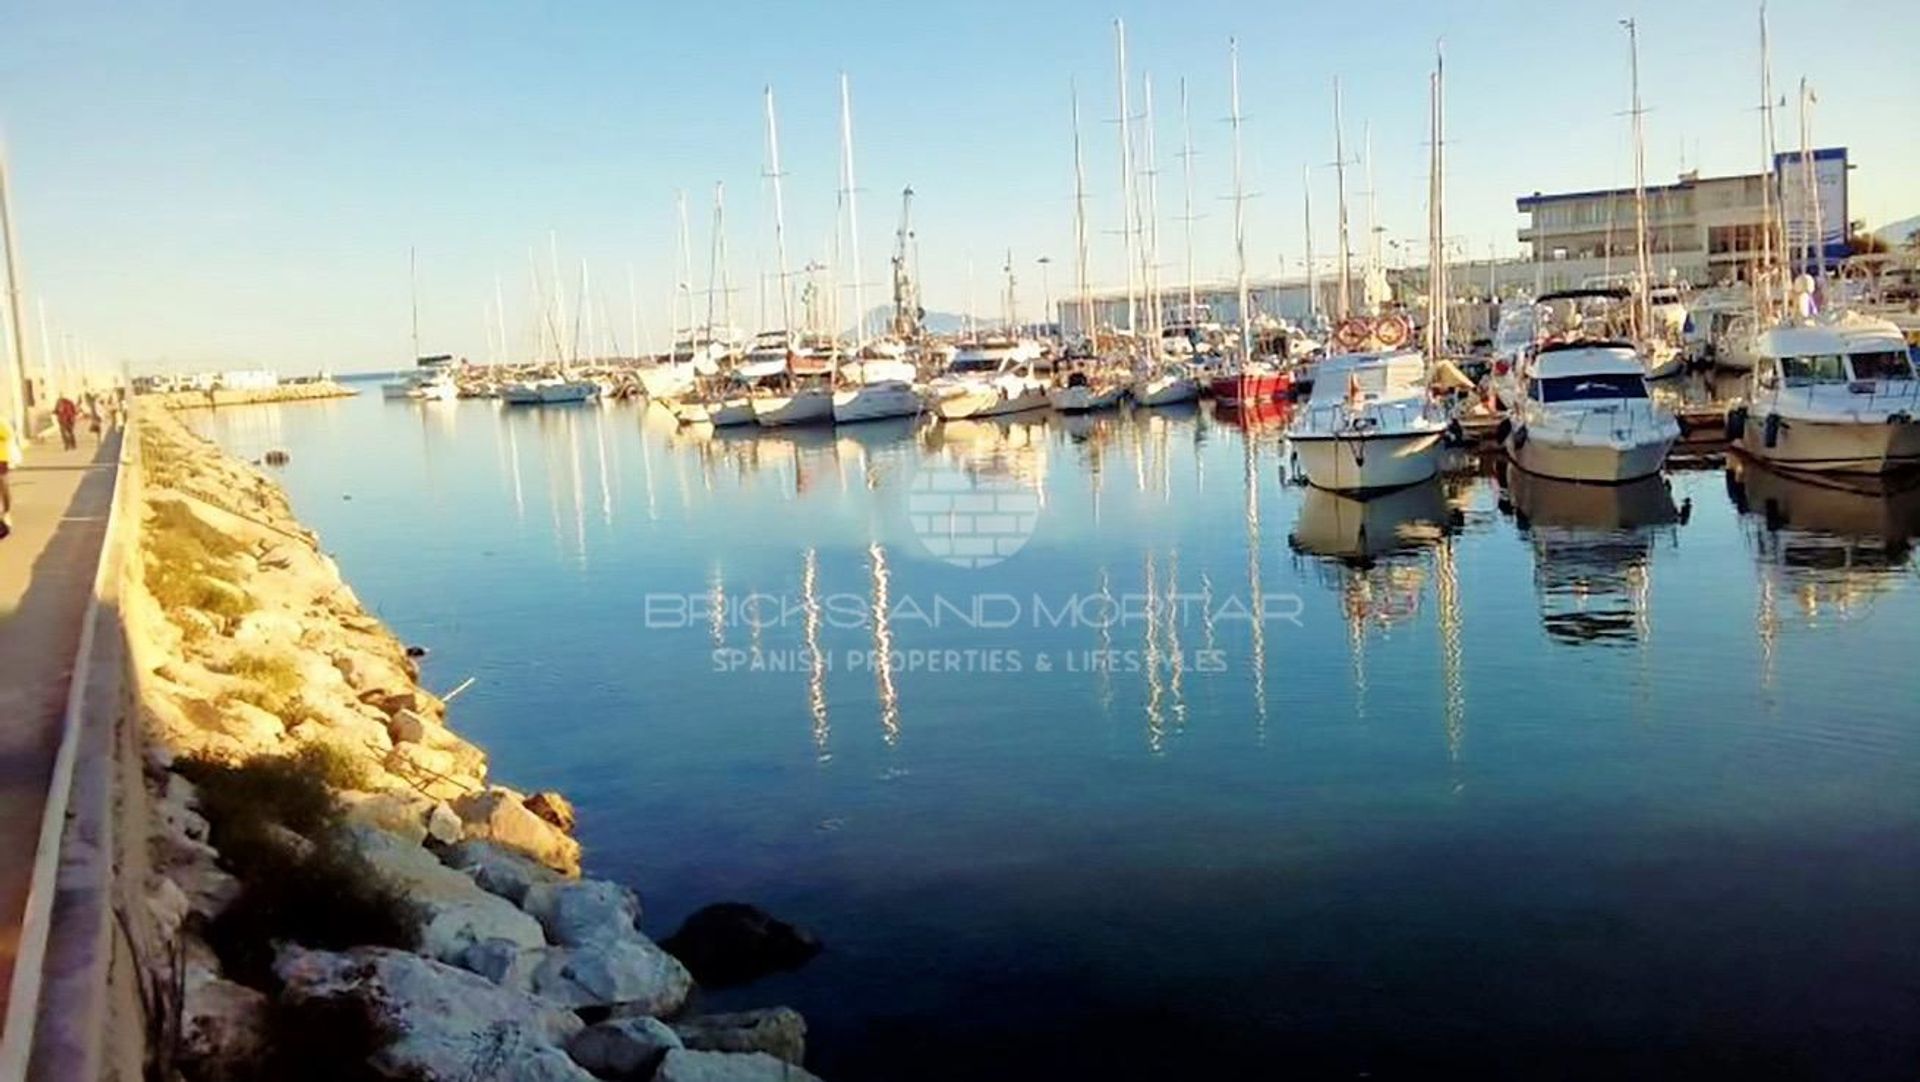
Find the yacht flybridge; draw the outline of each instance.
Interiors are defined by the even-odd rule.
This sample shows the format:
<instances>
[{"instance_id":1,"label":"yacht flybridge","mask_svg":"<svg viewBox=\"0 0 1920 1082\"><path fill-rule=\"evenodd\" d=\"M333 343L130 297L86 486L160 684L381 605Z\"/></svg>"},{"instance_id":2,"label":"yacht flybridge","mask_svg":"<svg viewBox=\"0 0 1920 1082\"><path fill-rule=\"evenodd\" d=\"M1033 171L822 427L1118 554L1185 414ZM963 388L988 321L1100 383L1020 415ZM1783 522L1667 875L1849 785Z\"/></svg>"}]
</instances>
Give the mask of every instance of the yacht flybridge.
<instances>
[{"instance_id":1,"label":"yacht flybridge","mask_svg":"<svg viewBox=\"0 0 1920 1082\"><path fill-rule=\"evenodd\" d=\"M1754 338L1748 404L1729 415L1729 433L1747 453L1778 467L1827 473L1881 474L1920 463L1920 384L1899 328L1888 320L1843 311L1832 316L1774 327Z\"/></svg>"}]
</instances>

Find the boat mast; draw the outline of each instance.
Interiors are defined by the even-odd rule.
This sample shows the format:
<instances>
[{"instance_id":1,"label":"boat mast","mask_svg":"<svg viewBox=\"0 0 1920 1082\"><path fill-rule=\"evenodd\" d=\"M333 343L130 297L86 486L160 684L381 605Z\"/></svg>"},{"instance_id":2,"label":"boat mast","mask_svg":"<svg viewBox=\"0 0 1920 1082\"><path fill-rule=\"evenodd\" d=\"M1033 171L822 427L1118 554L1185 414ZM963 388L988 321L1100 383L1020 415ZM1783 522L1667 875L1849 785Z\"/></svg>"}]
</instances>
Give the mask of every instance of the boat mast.
<instances>
[{"instance_id":1,"label":"boat mast","mask_svg":"<svg viewBox=\"0 0 1920 1082\"><path fill-rule=\"evenodd\" d=\"M1085 174L1076 83L1070 81L1070 96L1075 177L1076 288L1082 309L1083 331L1091 348L1097 354L1097 331L1089 279Z\"/></svg>"},{"instance_id":2,"label":"boat mast","mask_svg":"<svg viewBox=\"0 0 1920 1082\"><path fill-rule=\"evenodd\" d=\"M549 317L553 338L555 364L564 363L565 347L562 332L564 324L564 287L560 272L557 253L557 232L550 230L550 268L554 290L553 306Z\"/></svg>"},{"instance_id":3,"label":"boat mast","mask_svg":"<svg viewBox=\"0 0 1920 1082\"><path fill-rule=\"evenodd\" d=\"M1427 325L1427 351L1430 364L1437 361L1445 350L1448 339L1449 289L1445 256L1444 207L1444 54L1437 43L1435 68L1430 77L1430 126L1431 132L1429 194L1429 309Z\"/></svg>"},{"instance_id":4,"label":"boat mast","mask_svg":"<svg viewBox=\"0 0 1920 1082\"><path fill-rule=\"evenodd\" d=\"M1800 162L1802 173L1803 220L1802 227L1807 240L1805 246L1807 272L1822 280L1825 274L1824 228L1811 141L1810 105L1815 101L1814 94L1804 75L1800 81L1799 116L1800 138Z\"/></svg>"},{"instance_id":5,"label":"boat mast","mask_svg":"<svg viewBox=\"0 0 1920 1082\"><path fill-rule=\"evenodd\" d=\"M13 371L7 385L10 391L9 420L16 432L25 432L25 412L33 396L30 381L21 304L22 291L11 207L11 195L4 146L0 146L0 245L4 246L4 267L7 289L7 309ZM48 365L49 359L43 348L41 359L43 368Z\"/></svg>"},{"instance_id":6,"label":"boat mast","mask_svg":"<svg viewBox=\"0 0 1920 1082\"><path fill-rule=\"evenodd\" d=\"M1375 180L1371 150L1371 120L1363 122L1363 151L1362 158L1367 200L1367 244L1363 262L1362 301L1369 315L1378 315L1380 302L1376 289L1379 237Z\"/></svg>"},{"instance_id":7,"label":"boat mast","mask_svg":"<svg viewBox=\"0 0 1920 1082\"><path fill-rule=\"evenodd\" d=\"M1769 31L1765 0L1759 5L1761 101L1763 170L1760 276L1763 280L1753 283L1753 296L1756 302L1756 313L1763 318L1771 318L1774 313L1773 280L1777 273L1774 257L1773 234L1777 212L1774 205L1778 180L1776 172L1776 150L1773 107L1774 101L1771 83ZM1785 234L1783 229L1781 236L1782 258L1784 263Z\"/></svg>"},{"instance_id":8,"label":"boat mast","mask_svg":"<svg viewBox=\"0 0 1920 1082\"><path fill-rule=\"evenodd\" d=\"M414 360L417 362L421 356L420 346L416 249L410 245L409 252L409 273L411 320L411 337Z\"/></svg>"},{"instance_id":9,"label":"boat mast","mask_svg":"<svg viewBox=\"0 0 1920 1082\"><path fill-rule=\"evenodd\" d=\"M1336 156L1335 162L1337 190L1338 254L1338 294L1336 298L1335 317L1336 324L1343 323L1348 319L1351 307L1351 288L1349 222L1345 184L1345 164L1340 85L1339 78L1335 76L1333 82L1333 97Z\"/></svg>"},{"instance_id":10,"label":"boat mast","mask_svg":"<svg viewBox=\"0 0 1920 1082\"><path fill-rule=\"evenodd\" d=\"M713 217L710 241L709 272L706 295L705 344L710 351L714 340L714 318L715 296L723 243L723 199L721 182L716 182L713 200Z\"/></svg>"},{"instance_id":11,"label":"boat mast","mask_svg":"<svg viewBox=\"0 0 1920 1082\"><path fill-rule=\"evenodd\" d=\"M1633 155L1635 186L1636 240L1636 271L1638 278L1638 295L1634 310L1638 333L1647 334L1651 328L1650 291L1652 287L1648 248L1643 113L1639 91L1638 72L1637 25L1634 19L1621 21L1629 35L1632 100L1631 110L1634 150Z\"/></svg>"},{"instance_id":12,"label":"boat mast","mask_svg":"<svg viewBox=\"0 0 1920 1082\"><path fill-rule=\"evenodd\" d=\"M776 116L773 91L770 86L764 88L770 177L774 204L777 272L782 328L790 349L793 341L791 298L787 283L788 267L785 234L783 197Z\"/></svg>"},{"instance_id":13,"label":"boat mast","mask_svg":"<svg viewBox=\"0 0 1920 1082\"><path fill-rule=\"evenodd\" d=\"M1163 315L1157 276L1159 264L1158 251L1157 156L1154 125L1153 86L1150 72L1143 75L1145 176L1147 180L1147 218L1143 259L1143 281L1148 308L1149 354L1157 357L1160 349Z\"/></svg>"},{"instance_id":14,"label":"boat mast","mask_svg":"<svg viewBox=\"0 0 1920 1082\"><path fill-rule=\"evenodd\" d=\"M1236 288L1240 336L1241 363L1251 360L1252 341L1245 236L1244 192L1241 139L1241 123L1237 39L1229 38L1230 68L1230 122L1233 146L1234 230L1237 267Z\"/></svg>"},{"instance_id":15,"label":"boat mast","mask_svg":"<svg viewBox=\"0 0 1920 1082\"><path fill-rule=\"evenodd\" d=\"M1135 329L1136 303L1135 228L1137 221L1133 177L1131 129L1127 92L1128 82L1124 20L1116 19L1114 23L1116 46L1116 59L1121 153L1123 234L1126 266L1125 330L1131 336Z\"/></svg>"},{"instance_id":16,"label":"boat mast","mask_svg":"<svg viewBox=\"0 0 1920 1082\"><path fill-rule=\"evenodd\" d=\"M503 290L500 277L496 272L495 279L495 301L494 305L500 354L499 363L507 363L509 356L509 349L505 318Z\"/></svg>"},{"instance_id":17,"label":"boat mast","mask_svg":"<svg viewBox=\"0 0 1920 1082\"><path fill-rule=\"evenodd\" d=\"M1197 313L1197 296L1195 275L1193 192L1193 157L1189 105L1186 78L1180 77L1179 90L1183 136L1182 162L1184 186L1183 213L1186 273L1186 321L1193 322Z\"/></svg>"},{"instance_id":18,"label":"boat mast","mask_svg":"<svg viewBox=\"0 0 1920 1082\"><path fill-rule=\"evenodd\" d=\"M1319 312L1318 304L1317 273L1315 263L1313 244L1313 218L1311 210L1311 166L1303 166L1303 189L1306 278L1308 315L1311 320L1317 318Z\"/></svg>"},{"instance_id":19,"label":"boat mast","mask_svg":"<svg viewBox=\"0 0 1920 1082\"><path fill-rule=\"evenodd\" d=\"M685 321L682 325L676 313L674 320L676 327L674 333L677 341L680 334L680 327L684 326L691 359L693 351L693 332L695 325L695 314L691 281L693 270L689 218L684 189L676 189L676 202L679 226L680 281L677 290L685 305Z\"/></svg>"},{"instance_id":20,"label":"boat mast","mask_svg":"<svg viewBox=\"0 0 1920 1082\"><path fill-rule=\"evenodd\" d=\"M714 195L722 318L721 328L727 332L727 346L729 353L734 346L732 299L733 288L731 283L730 258L724 222L724 182L716 181ZM709 339L710 348L713 339L710 328Z\"/></svg>"},{"instance_id":21,"label":"boat mast","mask_svg":"<svg viewBox=\"0 0 1920 1082\"><path fill-rule=\"evenodd\" d=\"M856 347L867 338L867 314L864 306L857 209L857 197L854 176L850 105L849 77L843 71L840 78L843 199L846 207L848 239L851 250L852 291L856 312Z\"/></svg>"}]
</instances>

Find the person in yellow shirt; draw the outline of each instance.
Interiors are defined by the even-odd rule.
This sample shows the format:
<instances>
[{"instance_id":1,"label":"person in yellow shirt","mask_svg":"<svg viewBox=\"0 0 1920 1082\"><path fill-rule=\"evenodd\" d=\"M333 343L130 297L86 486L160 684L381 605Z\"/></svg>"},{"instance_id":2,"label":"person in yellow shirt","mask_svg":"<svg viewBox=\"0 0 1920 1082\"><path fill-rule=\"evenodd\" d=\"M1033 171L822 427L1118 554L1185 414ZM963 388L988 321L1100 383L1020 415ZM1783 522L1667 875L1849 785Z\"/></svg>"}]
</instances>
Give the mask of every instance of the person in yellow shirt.
<instances>
[{"instance_id":1,"label":"person in yellow shirt","mask_svg":"<svg viewBox=\"0 0 1920 1082\"><path fill-rule=\"evenodd\" d=\"M11 533L11 498L9 473L11 468L20 459L20 449L16 433L10 420L0 415L0 540Z\"/></svg>"}]
</instances>

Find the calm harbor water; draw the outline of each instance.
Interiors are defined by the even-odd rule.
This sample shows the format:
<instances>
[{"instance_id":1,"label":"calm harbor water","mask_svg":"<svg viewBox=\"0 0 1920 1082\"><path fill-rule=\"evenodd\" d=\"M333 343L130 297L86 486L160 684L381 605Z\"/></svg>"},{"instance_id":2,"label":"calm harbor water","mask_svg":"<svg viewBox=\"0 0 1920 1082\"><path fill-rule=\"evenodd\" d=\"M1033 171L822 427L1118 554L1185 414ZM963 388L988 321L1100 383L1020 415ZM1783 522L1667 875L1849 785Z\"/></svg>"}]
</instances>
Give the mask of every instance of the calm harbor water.
<instances>
[{"instance_id":1,"label":"calm harbor water","mask_svg":"<svg viewBox=\"0 0 1920 1082\"><path fill-rule=\"evenodd\" d=\"M1613 491L1499 477L1491 466L1363 505L1287 484L1285 443L1269 420L1235 424L1202 411L699 436L636 404L512 411L488 402L390 404L368 384L357 400L196 414L200 428L243 455L289 449L283 483L369 606L431 652L426 680L440 690L475 676L453 716L517 788L561 788L576 801L592 870L639 885L655 936L707 901L746 899L820 931L829 949L803 970L707 997L708 1007L789 1002L809 1018L813 1066L828 1079L1303 1077L1912 1077L1920 1050L1920 591L1909 539L1920 534L1920 496L1836 492L1751 469L1691 471Z\"/></svg>"}]
</instances>

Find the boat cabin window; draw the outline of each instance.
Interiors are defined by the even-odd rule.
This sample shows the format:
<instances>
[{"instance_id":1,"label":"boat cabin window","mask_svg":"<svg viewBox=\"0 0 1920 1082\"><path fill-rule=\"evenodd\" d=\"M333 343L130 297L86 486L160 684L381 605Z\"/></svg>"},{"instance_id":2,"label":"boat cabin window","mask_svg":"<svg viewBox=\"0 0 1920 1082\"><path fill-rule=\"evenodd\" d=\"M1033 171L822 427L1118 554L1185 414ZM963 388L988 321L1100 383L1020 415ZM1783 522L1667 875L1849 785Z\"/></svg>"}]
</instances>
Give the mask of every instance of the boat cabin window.
<instances>
[{"instance_id":1,"label":"boat cabin window","mask_svg":"<svg viewBox=\"0 0 1920 1082\"><path fill-rule=\"evenodd\" d=\"M1860 381L1908 381L1914 378L1913 370L1906 354L1900 350L1849 354L1848 359L1852 366L1853 378Z\"/></svg>"},{"instance_id":2,"label":"boat cabin window","mask_svg":"<svg viewBox=\"0 0 1920 1082\"><path fill-rule=\"evenodd\" d=\"M1602 399L1631 399L1648 397L1645 382L1641 376L1631 373L1597 373L1545 378L1536 380L1534 384L1535 397L1541 402L1557 402Z\"/></svg>"},{"instance_id":3,"label":"boat cabin window","mask_svg":"<svg viewBox=\"0 0 1920 1082\"><path fill-rule=\"evenodd\" d=\"M985 372L995 372L1000 368L1001 358L994 356L969 358L957 358L950 363L949 370L956 373Z\"/></svg>"},{"instance_id":4,"label":"boat cabin window","mask_svg":"<svg viewBox=\"0 0 1920 1082\"><path fill-rule=\"evenodd\" d=\"M1831 382L1844 382L1848 379L1844 359L1838 354L1823 354L1786 357L1778 359L1781 373L1788 387Z\"/></svg>"}]
</instances>

